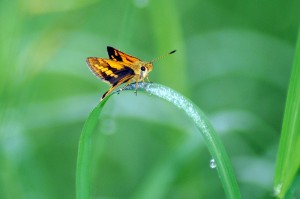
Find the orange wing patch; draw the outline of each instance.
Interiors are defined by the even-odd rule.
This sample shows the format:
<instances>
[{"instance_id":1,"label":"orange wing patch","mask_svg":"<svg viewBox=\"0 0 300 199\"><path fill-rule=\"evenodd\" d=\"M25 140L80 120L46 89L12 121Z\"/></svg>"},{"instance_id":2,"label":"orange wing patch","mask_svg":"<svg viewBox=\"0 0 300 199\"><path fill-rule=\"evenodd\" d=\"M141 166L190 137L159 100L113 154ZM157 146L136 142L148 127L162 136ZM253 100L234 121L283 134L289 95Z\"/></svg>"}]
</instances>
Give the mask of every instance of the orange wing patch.
<instances>
[{"instance_id":1,"label":"orange wing patch","mask_svg":"<svg viewBox=\"0 0 300 199\"><path fill-rule=\"evenodd\" d=\"M104 81L108 82L110 85L114 85L121 80L124 82L125 81L124 77L127 76L131 78L134 76L134 71L130 68L120 62L106 59L94 57L90 57L86 59L89 66L89 67L93 73Z\"/></svg>"}]
</instances>

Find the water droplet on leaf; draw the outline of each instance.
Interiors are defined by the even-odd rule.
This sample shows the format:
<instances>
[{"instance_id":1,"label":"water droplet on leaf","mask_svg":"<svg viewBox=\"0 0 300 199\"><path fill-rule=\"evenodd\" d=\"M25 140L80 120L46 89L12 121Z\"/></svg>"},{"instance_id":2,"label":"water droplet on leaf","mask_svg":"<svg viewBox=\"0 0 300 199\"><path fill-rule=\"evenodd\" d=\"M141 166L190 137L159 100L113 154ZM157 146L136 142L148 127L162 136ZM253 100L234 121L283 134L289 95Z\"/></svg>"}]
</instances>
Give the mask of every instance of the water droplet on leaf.
<instances>
[{"instance_id":1,"label":"water droplet on leaf","mask_svg":"<svg viewBox=\"0 0 300 199\"><path fill-rule=\"evenodd\" d=\"M277 185L274 189L274 194L275 196L279 196L280 193L282 188L282 184L281 183Z\"/></svg>"},{"instance_id":2,"label":"water droplet on leaf","mask_svg":"<svg viewBox=\"0 0 300 199\"><path fill-rule=\"evenodd\" d=\"M216 164L216 163L214 159L211 159L210 162L210 168L214 169L214 167L215 169L217 165Z\"/></svg>"}]
</instances>

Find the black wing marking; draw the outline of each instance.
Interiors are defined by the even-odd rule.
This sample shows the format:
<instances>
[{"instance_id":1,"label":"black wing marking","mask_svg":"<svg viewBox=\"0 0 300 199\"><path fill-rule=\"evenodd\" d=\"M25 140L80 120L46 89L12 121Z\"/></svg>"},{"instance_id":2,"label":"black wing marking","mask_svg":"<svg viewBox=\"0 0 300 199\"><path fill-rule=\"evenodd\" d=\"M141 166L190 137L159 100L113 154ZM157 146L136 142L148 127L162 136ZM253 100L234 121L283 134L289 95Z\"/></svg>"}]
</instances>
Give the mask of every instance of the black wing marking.
<instances>
[{"instance_id":1,"label":"black wing marking","mask_svg":"<svg viewBox=\"0 0 300 199\"><path fill-rule=\"evenodd\" d=\"M108 46L107 45L107 50L109 58L110 59L114 61L117 61L122 62L126 64L130 64L134 63L138 61L139 61L141 60L133 56L127 54L112 47Z\"/></svg>"},{"instance_id":2,"label":"black wing marking","mask_svg":"<svg viewBox=\"0 0 300 199\"><path fill-rule=\"evenodd\" d=\"M116 76L117 74L117 77L108 75L107 76L104 72L103 77L104 80L109 82L112 86L115 86L120 80L124 81L124 82L121 83L124 83L126 81L123 80L127 78L124 77L128 76L128 80L127 81L135 75L134 71L131 68L127 67L122 68L124 69L118 70L113 69L115 68L110 68L110 71L111 69Z\"/></svg>"},{"instance_id":3,"label":"black wing marking","mask_svg":"<svg viewBox=\"0 0 300 199\"><path fill-rule=\"evenodd\" d=\"M121 56L118 52L119 51L113 48L114 47L107 46L107 50L109 58L112 60L118 61L122 62L123 60Z\"/></svg>"}]
</instances>

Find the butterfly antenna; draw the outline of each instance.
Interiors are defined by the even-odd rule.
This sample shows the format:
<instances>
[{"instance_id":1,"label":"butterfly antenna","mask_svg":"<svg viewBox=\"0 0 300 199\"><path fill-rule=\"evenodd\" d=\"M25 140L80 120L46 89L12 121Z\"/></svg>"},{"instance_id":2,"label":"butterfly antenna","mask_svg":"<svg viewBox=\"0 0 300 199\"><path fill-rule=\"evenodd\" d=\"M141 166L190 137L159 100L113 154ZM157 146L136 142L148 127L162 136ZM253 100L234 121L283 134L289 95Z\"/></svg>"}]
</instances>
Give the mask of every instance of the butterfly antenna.
<instances>
[{"instance_id":1,"label":"butterfly antenna","mask_svg":"<svg viewBox=\"0 0 300 199\"><path fill-rule=\"evenodd\" d=\"M149 63L151 63L155 62L163 58L168 55L172 54L176 52L176 50L174 50L168 53L158 57L154 59Z\"/></svg>"}]
</instances>

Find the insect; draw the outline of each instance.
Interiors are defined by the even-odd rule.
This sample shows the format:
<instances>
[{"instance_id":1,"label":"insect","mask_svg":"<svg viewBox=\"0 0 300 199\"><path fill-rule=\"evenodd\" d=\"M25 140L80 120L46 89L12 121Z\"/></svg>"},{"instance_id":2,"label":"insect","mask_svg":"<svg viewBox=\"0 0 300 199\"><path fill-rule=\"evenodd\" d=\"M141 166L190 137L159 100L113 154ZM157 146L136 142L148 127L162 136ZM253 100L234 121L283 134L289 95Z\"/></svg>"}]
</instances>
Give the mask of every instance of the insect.
<instances>
[{"instance_id":1,"label":"insect","mask_svg":"<svg viewBox=\"0 0 300 199\"><path fill-rule=\"evenodd\" d=\"M93 73L103 81L108 83L111 87L103 95L101 99L102 100L107 96L115 89L122 84L126 83L124 87L119 90L122 90L128 86L132 81L136 81L136 93L138 86L138 82L143 81L143 83L146 78L150 83L148 76L149 72L151 72L153 68L153 62L158 60L165 56L165 55L159 57L149 62L142 61L137 58L120 51L112 47L107 46L107 50L109 59L94 57L88 57L86 60L89 67ZM177 50L174 50L167 54L171 54Z\"/></svg>"}]
</instances>

